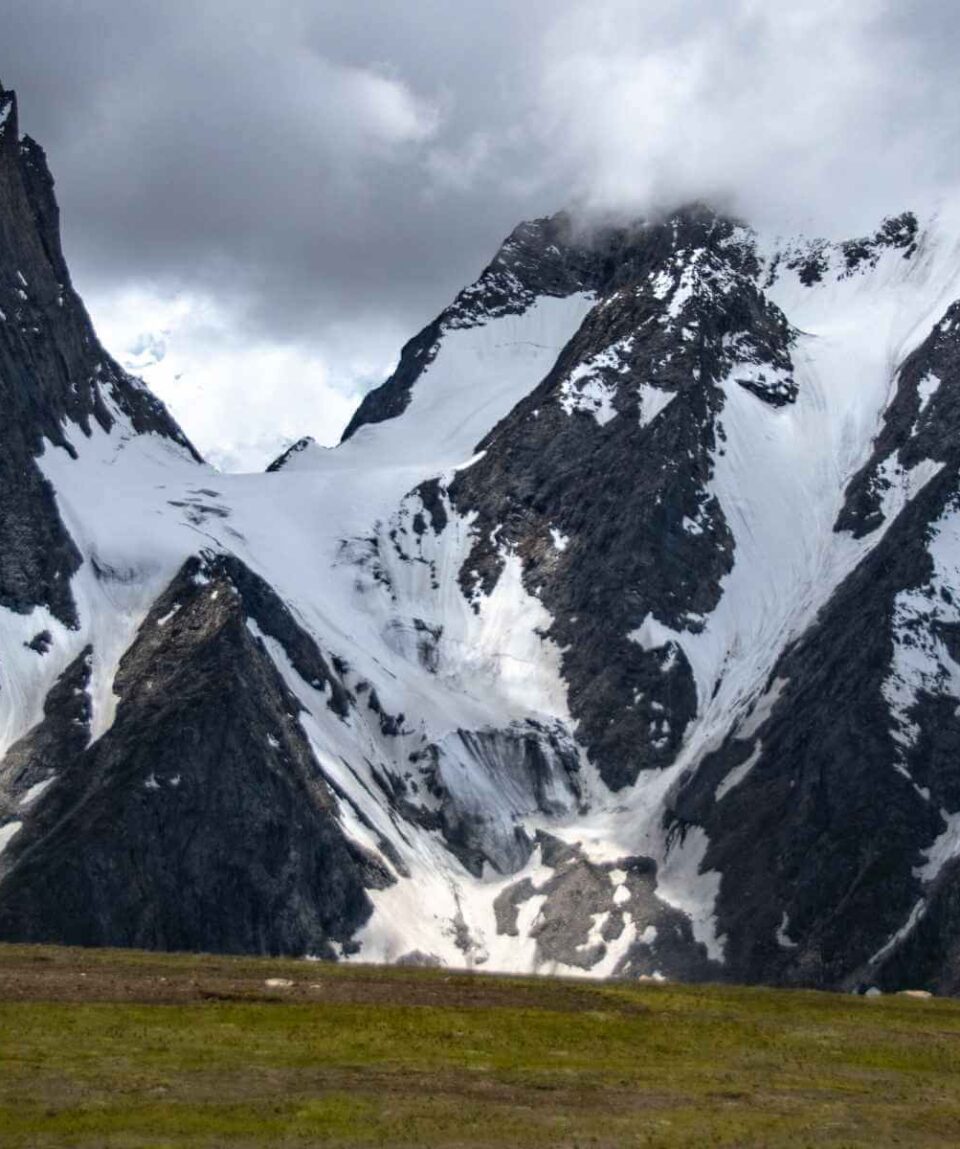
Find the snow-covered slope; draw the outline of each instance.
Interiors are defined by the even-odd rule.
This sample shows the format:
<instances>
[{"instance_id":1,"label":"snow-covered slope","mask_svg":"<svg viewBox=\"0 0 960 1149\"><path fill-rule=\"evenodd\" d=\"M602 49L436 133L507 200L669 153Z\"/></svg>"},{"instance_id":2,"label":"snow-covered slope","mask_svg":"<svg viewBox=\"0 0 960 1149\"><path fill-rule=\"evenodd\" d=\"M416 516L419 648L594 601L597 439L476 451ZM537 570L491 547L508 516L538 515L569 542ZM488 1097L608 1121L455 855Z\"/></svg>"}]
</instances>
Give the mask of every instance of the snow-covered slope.
<instances>
[{"instance_id":1,"label":"snow-covered slope","mask_svg":"<svg viewBox=\"0 0 960 1149\"><path fill-rule=\"evenodd\" d=\"M100 350L61 263L49 177L36 179L37 146L15 140L15 114L0 141L0 189L10 206L0 233L0 380L15 471L0 479L0 532L14 561L0 562L0 937L280 952L617 976L724 977L844 985L917 981L954 988L950 956L960 937L953 901L960 777L950 757L960 674L954 652L960 389L960 229L951 218L887 220L873 237L841 244L768 239L697 204L660 219L584 230L564 215L519 226L477 282L404 348L396 374L365 400L336 450L301 441L262 475L221 475L201 462L161 407Z\"/></svg>"}]
</instances>

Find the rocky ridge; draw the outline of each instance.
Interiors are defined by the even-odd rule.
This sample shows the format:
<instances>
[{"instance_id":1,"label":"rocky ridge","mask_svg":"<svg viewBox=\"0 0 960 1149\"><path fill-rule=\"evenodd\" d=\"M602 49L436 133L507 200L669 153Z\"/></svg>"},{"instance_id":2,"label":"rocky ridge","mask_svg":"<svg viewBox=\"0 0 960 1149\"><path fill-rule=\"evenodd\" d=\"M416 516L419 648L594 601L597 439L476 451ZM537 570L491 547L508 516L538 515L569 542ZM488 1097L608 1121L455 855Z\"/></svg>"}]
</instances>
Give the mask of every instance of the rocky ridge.
<instances>
[{"instance_id":1,"label":"rocky ridge","mask_svg":"<svg viewBox=\"0 0 960 1149\"><path fill-rule=\"evenodd\" d=\"M960 278L949 229L905 213L852 242L771 241L699 203L653 219L585 226L564 213L517 227L483 274L403 349L397 372L363 401L336 451L300 439L258 479L217 474L201 462L162 406L101 349L63 264L52 183L38 146L17 136L15 97L0 94L0 399L4 403L0 487L0 938L454 964L625 977L728 978L850 988L957 987L957 743L960 460L955 451Z\"/></svg>"}]
</instances>

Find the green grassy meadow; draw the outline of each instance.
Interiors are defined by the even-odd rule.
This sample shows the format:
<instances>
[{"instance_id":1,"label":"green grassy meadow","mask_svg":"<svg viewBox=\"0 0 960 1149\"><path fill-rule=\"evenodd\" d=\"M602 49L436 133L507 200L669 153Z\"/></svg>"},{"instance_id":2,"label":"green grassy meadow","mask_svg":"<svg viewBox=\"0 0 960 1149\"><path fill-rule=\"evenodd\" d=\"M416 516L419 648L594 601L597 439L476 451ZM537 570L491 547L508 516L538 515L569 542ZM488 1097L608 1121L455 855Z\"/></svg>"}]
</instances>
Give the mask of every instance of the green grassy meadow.
<instances>
[{"instance_id":1,"label":"green grassy meadow","mask_svg":"<svg viewBox=\"0 0 960 1149\"><path fill-rule=\"evenodd\" d=\"M599 984L407 969L323 965L305 962L0 946L0 1147L305 1146L863 1146L960 1144L960 1003L709 986ZM290 979L293 986L266 987L266 978Z\"/></svg>"}]
</instances>

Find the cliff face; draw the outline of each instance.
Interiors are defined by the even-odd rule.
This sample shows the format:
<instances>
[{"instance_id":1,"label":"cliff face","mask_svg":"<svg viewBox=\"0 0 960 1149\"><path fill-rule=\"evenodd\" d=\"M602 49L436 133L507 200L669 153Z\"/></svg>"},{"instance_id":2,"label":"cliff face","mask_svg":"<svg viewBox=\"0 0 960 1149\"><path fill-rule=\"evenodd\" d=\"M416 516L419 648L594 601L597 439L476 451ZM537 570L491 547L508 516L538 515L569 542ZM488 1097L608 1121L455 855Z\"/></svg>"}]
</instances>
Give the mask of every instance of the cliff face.
<instances>
[{"instance_id":1,"label":"cliff face","mask_svg":"<svg viewBox=\"0 0 960 1149\"><path fill-rule=\"evenodd\" d=\"M58 209L44 152L32 139L19 137L16 94L0 89L0 401L4 415L0 428L0 604L20 612L42 604L68 625L76 623L76 609L69 583L82 558L58 514L52 491L34 461L45 446L71 452L70 426L89 436L93 424L108 432L120 418L135 432L163 435L192 452L192 448L160 402L138 381L127 375L100 347L82 303L74 291L61 249Z\"/></svg>"},{"instance_id":2,"label":"cliff face","mask_svg":"<svg viewBox=\"0 0 960 1149\"><path fill-rule=\"evenodd\" d=\"M67 717L64 707L86 697L85 653L52 691L44 721L7 754L7 810L22 817L23 825L3 854L0 938L24 940L237 952L306 953L333 958L368 917L372 908L363 886L389 885L390 877L373 856L345 840L337 820L337 801L319 772L297 718L300 707L280 677L258 634L283 634L285 653L312 657L337 710L337 686L319 653L267 588L239 563L189 560L151 610L118 667L115 680L116 716L110 730L88 747L89 722ZM45 801L24 797L51 788Z\"/></svg>"},{"instance_id":3,"label":"cliff face","mask_svg":"<svg viewBox=\"0 0 960 1149\"><path fill-rule=\"evenodd\" d=\"M383 866L345 838L336 817L337 801L325 784L296 719L298 707L248 623L274 635L342 716L345 692L312 642L266 585L239 562L188 560L156 601L149 603L156 560L134 555L119 563L91 537L85 514L69 514L79 536L75 542L61 512L80 473L103 472L94 514L109 526L129 478L116 460L147 445L199 482L207 470L162 404L103 351L71 282L60 245L58 209L43 152L32 140L18 138L16 95L0 91L0 457L0 605L16 616L0 651L7 736L30 721L30 691L70 660L47 690L38 721L10 744L0 765L0 885L0 938L255 952L309 952L332 958L372 911L363 887L390 883ZM40 465L59 454L66 469L59 493ZM130 648L116 649L118 619ZM101 442L110 445L106 456L88 464ZM133 515L148 519L152 509L138 502ZM114 532L122 539L130 524L120 519Z\"/></svg>"},{"instance_id":4,"label":"cliff face","mask_svg":"<svg viewBox=\"0 0 960 1149\"><path fill-rule=\"evenodd\" d=\"M658 218L588 228L564 214L518 226L480 277L404 348L396 373L364 400L336 450L301 439L261 476L222 476L200 462L161 405L102 351L62 264L52 183L37 145L17 139L15 100L4 92L0 156L0 552L0 937L467 964L507 970L767 981L849 988L917 984L958 989L960 613L960 277L952 225L900 215L854 241L777 241L696 203Z\"/></svg>"}]
</instances>

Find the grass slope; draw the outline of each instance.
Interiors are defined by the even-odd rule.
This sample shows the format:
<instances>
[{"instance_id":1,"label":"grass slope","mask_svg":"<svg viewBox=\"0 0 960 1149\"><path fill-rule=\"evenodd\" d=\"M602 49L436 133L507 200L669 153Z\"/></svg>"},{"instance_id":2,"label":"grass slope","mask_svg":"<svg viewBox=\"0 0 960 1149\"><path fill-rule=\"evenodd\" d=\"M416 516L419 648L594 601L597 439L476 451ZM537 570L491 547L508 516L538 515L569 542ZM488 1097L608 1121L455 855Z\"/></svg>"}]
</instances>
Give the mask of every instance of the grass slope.
<instances>
[{"instance_id":1,"label":"grass slope","mask_svg":"<svg viewBox=\"0 0 960 1149\"><path fill-rule=\"evenodd\" d=\"M0 946L0 1146L63 1146L482 1146L935 1145L960 1143L960 1003L750 989L499 978L445 971L320 965L302 962ZM266 978L292 979L292 987L266 988Z\"/></svg>"}]
</instances>

